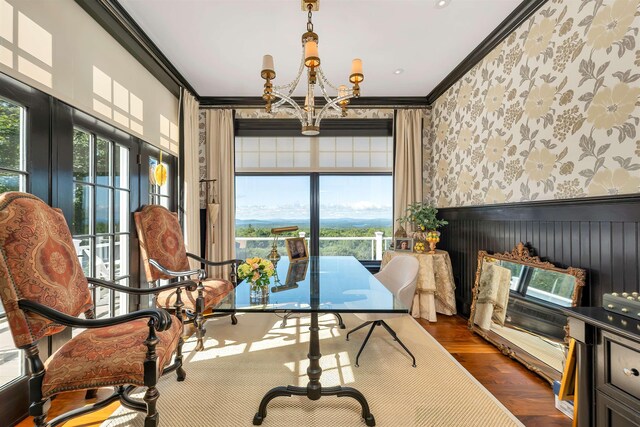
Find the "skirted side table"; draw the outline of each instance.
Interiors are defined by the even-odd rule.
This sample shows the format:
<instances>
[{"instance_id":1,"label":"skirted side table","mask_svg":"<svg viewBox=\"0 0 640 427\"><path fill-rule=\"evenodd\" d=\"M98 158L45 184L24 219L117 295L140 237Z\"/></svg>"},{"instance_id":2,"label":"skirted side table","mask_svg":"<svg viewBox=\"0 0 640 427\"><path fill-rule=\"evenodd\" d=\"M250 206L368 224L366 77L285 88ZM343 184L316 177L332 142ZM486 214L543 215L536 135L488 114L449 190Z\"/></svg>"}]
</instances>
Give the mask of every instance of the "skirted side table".
<instances>
[{"instance_id":1,"label":"skirted side table","mask_svg":"<svg viewBox=\"0 0 640 427\"><path fill-rule=\"evenodd\" d=\"M437 322L436 313L448 315L456 314L455 285L450 258L446 251L436 250L435 254L389 251L384 252L381 264L381 270L395 256L412 256L417 258L419 262L419 268L416 289L411 313L414 318L423 318L431 322Z\"/></svg>"}]
</instances>

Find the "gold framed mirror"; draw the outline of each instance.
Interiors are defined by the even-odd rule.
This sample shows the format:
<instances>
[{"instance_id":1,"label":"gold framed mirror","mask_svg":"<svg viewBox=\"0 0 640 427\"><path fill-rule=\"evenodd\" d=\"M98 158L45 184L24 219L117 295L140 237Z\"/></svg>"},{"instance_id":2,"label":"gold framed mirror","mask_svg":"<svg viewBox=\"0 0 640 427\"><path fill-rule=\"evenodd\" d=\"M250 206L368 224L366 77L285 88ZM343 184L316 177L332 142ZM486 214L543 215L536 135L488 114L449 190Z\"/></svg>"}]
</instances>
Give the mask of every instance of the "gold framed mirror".
<instances>
[{"instance_id":1,"label":"gold framed mirror","mask_svg":"<svg viewBox=\"0 0 640 427\"><path fill-rule=\"evenodd\" d=\"M510 252L492 254L486 251L478 251L478 265L472 295L472 302L469 320L469 328L493 344L504 354L518 361L550 382L561 379L568 342L568 331L567 318L562 311L563 307L579 306L585 281L585 270L573 267L561 268L536 256L532 256L528 248L521 242Z\"/></svg>"}]
</instances>

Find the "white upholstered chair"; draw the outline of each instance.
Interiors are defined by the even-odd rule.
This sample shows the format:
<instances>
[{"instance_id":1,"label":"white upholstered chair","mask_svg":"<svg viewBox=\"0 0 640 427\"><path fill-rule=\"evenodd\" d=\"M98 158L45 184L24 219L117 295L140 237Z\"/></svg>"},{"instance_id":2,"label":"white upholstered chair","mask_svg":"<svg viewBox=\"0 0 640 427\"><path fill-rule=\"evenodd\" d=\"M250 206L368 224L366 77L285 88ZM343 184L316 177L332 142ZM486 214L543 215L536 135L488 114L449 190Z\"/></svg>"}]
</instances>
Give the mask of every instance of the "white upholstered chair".
<instances>
[{"instance_id":1,"label":"white upholstered chair","mask_svg":"<svg viewBox=\"0 0 640 427\"><path fill-rule=\"evenodd\" d=\"M404 306L410 309L413 299L416 287L416 283L419 266L418 260L412 256L398 256L391 259L387 265L378 273L374 275ZM402 316L406 314L392 313L356 313L357 317L365 322L348 332L346 338L348 342L350 334L368 325L372 325L357 355L355 366L358 367L359 358L372 333L376 326L383 326L389 333L403 348L411 357L413 361L412 367L416 367L415 357L397 336L395 332L384 320Z\"/></svg>"}]
</instances>

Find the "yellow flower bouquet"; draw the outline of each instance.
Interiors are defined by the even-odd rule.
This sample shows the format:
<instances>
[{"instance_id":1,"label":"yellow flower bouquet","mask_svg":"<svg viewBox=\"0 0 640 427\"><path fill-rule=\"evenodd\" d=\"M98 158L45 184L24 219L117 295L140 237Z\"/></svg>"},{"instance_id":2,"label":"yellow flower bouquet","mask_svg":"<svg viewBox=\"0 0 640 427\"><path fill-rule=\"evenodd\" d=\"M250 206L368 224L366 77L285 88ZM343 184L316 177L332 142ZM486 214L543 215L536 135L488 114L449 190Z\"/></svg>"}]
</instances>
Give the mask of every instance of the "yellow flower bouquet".
<instances>
[{"instance_id":1,"label":"yellow flower bouquet","mask_svg":"<svg viewBox=\"0 0 640 427\"><path fill-rule=\"evenodd\" d=\"M274 266L271 261L257 257L245 259L247 260L238 267L238 277L241 281L245 279L251 283L251 290L255 291L266 288L269 284L269 279L275 272Z\"/></svg>"}]
</instances>

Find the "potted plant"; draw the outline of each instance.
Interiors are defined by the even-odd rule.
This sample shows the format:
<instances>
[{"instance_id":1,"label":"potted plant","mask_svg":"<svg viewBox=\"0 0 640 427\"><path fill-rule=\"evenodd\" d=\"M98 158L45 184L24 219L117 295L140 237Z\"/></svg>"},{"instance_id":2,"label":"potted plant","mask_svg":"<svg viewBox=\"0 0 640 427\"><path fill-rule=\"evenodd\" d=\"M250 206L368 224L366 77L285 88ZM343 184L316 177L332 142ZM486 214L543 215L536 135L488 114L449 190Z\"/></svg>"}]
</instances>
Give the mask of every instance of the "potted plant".
<instances>
[{"instance_id":1,"label":"potted plant","mask_svg":"<svg viewBox=\"0 0 640 427\"><path fill-rule=\"evenodd\" d=\"M449 223L445 220L437 219L437 208L427 203L419 202L408 205L405 216L397 219L398 222L412 224L415 230L413 237L419 241L425 241L429 243L430 249L429 253L435 253L435 245L439 240L440 233L436 230Z\"/></svg>"}]
</instances>

